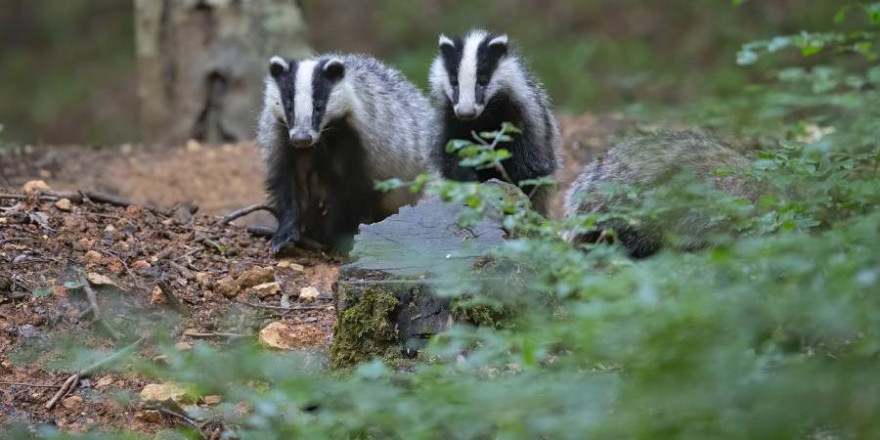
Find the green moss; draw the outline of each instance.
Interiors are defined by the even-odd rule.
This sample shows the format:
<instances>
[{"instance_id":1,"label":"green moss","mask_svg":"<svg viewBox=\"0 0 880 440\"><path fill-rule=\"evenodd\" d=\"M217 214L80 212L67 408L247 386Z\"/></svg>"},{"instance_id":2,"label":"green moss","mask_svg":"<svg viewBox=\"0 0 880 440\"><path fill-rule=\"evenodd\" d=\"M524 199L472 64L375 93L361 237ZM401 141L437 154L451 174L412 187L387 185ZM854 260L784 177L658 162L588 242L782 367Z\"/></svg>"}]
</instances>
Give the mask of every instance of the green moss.
<instances>
[{"instance_id":1,"label":"green moss","mask_svg":"<svg viewBox=\"0 0 880 440\"><path fill-rule=\"evenodd\" d=\"M465 299L460 299L453 302L452 307L452 311L453 317L456 322L463 322L482 327L500 327L509 318L510 314L506 307L500 306L478 303Z\"/></svg>"},{"instance_id":2,"label":"green moss","mask_svg":"<svg viewBox=\"0 0 880 440\"><path fill-rule=\"evenodd\" d=\"M330 350L330 360L333 368L344 368L377 357L386 357L389 347L396 345L397 341L396 333L390 317L398 302L394 295L384 290L379 285L365 290L353 306L340 312L335 331L335 337ZM340 285L336 293L347 301L351 300L347 296L352 294L352 287Z\"/></svg>"}]
</instances>

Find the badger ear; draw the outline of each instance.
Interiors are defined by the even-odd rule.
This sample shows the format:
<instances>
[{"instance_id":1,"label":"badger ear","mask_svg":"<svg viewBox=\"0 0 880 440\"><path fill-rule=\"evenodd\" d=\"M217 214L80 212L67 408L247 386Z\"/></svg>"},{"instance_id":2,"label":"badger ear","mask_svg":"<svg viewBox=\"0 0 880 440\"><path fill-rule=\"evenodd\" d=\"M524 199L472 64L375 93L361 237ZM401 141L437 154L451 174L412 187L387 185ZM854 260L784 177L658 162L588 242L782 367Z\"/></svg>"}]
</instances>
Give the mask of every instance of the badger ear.
<instances>
[{"instance_id":1,"label":"badger ear","mask_svg":"<svg viewBox=\"0 0 880 440\"><path fill-rule=\"evenodd\" d=\"M438 45L441 50L452 50L456 47L455 46L454 42L449 38L442 34L439 37Z\"/></svg>"},{"instance_id":2,"label":"badger ear","mask_svg":"<svg viewBox=\"0 0 880 440\"><path fill-rule=\"evenodd\" d=\"M275 56L270 59L269 69L271 76L277 78L283 75L289 68L289 63L279 56Z\"/></svg>"},{"instance_id":3,"label":"badger ear","mask_svg":"<svg viewBox=\"0 0 880 440\"><path fill-rule=\"evenodd\" d=\"M336 58L332 58L326 62L323 68L326 77L333 81L338 81L342 79L345 75L345 68L344 64L342 60Z\"/></svg>"},{"instance_id":4,"label":"badger ear","mask_svg":"<svg viewBox=\"0 0 880 440\"><path fill-rule=\"evenodd\" d=\"M488 42L488 48L490 53L494 57L499 58L507 54L509 42L507 34L502 34L504 35L496 36Z\"/></svg>"}]
</instances>

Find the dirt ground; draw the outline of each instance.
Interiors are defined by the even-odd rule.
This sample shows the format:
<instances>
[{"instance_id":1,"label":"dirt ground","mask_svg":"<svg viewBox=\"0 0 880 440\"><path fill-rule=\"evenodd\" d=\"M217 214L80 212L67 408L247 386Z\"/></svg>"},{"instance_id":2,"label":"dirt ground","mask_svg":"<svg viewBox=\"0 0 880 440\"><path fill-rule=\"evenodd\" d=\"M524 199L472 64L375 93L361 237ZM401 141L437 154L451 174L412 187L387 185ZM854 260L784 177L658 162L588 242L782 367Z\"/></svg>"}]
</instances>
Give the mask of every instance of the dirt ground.
<instances>
[{"instance_id":1,"label":"dirt ground","mask_svg":"<svg viewBox=\"0 0 880 440\"><path fill-rule=\"evenodd\" d=\"M20 154L0 157L0 281L0 425L11 422L48 423L75 433L99 426L105 429L127 428L150 434L183 421L141 403L122 403L111 397L120 390L139 395L151 381L135 374L107 374L99 372L80 381L50 409L45 406L79 365L59 364L51 342L68 339L108 355L142 336L151 323L170 323L181 351L201 343L219 346L241 339L253 339L276 349L323 350L329 346L335 321L330 292L341 262L322 254L305 252L280 262L269 255L267 240L250 235L242 225L272 225L272 218L258 213L226 227L217 219L235 209L264 201L259 156L251 143L211 146L191 142L182 146L45 147L25 148ZM584 163L633 126L616 116L584 115L562 119L565 166L557 176L564 190ZM128 198L142 206L123 207L86 201L70 203L23 194L21 185L36 178L47 182L53 190L95 190ZM149 344L137 347L143 357L155 356ZM561 215L561 193L554 202L553 215ZM207 407L216 402L205 401L195 403Z\"/></svg>"}]
</instances>

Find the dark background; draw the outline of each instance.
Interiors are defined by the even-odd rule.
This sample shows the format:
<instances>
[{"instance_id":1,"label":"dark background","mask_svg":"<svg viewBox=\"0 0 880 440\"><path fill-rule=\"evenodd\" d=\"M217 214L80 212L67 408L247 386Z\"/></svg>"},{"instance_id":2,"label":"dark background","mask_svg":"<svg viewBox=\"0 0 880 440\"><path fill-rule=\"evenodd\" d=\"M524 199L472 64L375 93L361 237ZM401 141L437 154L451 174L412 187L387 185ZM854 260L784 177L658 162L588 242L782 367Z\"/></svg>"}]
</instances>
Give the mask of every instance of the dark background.
<instances>
[{"instance_id":1,"label":"dark background","mask_svg":"<svg viewBox=\"0 0 880 440\"><path fill-rule=\"evenodd\" d=\"M748 80L761 80L754 71L735 66L735 52L743 42L775 35L831 28L829 18L840 4L832 0L754 0L735 7L730 0L510 0L489 2L460 0L302 0L302 6L310 28L310 43L318 51L367 52L386 59L403 70L415 82L424 88L439 32L455 34L477 26L508 33L515 39L550 92L560 112L616 112L639 105L688 103L706 96L723 97L738 94ZM138 141L137 71L134 58L133 5L127 0L3 0L0 9L0 123L5 127L0 137L4 142L64 144L112 144Z\"/></svg>"}]
</instances>

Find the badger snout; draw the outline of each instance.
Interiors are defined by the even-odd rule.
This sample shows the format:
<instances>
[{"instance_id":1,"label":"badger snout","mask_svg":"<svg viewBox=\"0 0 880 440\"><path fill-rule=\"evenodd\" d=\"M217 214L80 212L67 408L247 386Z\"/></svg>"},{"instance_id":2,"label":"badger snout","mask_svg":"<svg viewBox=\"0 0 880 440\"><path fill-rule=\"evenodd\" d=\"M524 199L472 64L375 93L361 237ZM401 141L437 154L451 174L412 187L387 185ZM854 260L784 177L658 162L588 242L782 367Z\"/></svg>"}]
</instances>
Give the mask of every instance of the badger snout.
<instances>
[{"instance_id":1,"label":"badger snout","mask_svg":"<svg viewBox=\"0 0 880 440\"><path fill-rule=\"evenodd\" d=\"M315 136L307 131L294 129L289 132L290 140L293 145L298 148L311 147L316 141Z\"/></svg>"},{"instance_id":2,"label":"badger snout","mask_svg":"<svg viewBox=\"0 0 880 440\"><path fill-rule=\"evenodd\" d=\"M454 107L454 111L457 118L461 120L468 121L474 120L479 117L483 110L482 106L476 105L463 105L459 104Z\"/></svg>"}]
</instances>

